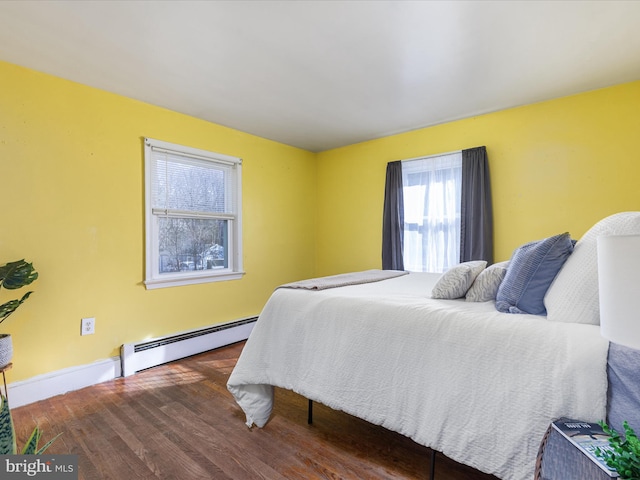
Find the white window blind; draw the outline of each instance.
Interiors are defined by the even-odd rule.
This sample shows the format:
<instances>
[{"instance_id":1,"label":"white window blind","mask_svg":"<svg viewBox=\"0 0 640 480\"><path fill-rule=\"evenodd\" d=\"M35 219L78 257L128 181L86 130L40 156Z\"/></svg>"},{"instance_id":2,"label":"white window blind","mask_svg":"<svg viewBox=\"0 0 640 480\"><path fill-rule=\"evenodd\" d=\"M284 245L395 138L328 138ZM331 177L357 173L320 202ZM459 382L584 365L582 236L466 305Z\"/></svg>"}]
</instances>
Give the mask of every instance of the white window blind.
<instances>
[{"instance_id":1,"label":"white window blind","mask_svg":"<svg viewBox=\"0 0 640 480\"><path fill-rule=\"evenodd\" d=\"M185 157L161 151L157 151L152 148L153 155L153 208L157 211L167 213L185 212L211 214L235 215L236 211L235 199L233 193L233 181L235 165L218 164L213 162Z\"/></svg>"}]
</instances>

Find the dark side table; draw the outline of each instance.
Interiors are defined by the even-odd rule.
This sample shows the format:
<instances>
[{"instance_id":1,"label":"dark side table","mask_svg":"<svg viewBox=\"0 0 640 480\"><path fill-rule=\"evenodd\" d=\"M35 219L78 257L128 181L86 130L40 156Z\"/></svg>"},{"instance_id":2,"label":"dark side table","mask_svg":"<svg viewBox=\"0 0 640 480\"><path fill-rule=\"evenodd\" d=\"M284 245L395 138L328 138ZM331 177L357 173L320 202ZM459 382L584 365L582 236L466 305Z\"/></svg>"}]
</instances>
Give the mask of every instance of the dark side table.
<instances>
[{"instance_id":1,"label":"dark side table","mask_svg":"<svg viewBox=\"0 0 640 480\"><path fill-rule=\"evenodd\" d=\"M584 453L575 446L550 425L543 438L537 455L534 480L610 480L617 477L611 477L599 467Z\"/></svg>"}]
</instances>

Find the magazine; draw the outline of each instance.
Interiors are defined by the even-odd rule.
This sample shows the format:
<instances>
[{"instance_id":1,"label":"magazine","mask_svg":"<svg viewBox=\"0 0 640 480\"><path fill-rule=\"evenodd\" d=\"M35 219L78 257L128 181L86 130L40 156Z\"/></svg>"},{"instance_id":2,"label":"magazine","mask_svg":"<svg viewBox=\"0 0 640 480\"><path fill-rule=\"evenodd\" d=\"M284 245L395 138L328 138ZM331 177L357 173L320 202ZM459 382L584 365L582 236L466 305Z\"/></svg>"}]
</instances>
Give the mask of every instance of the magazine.
<instances>
[{"instance_id":1,"label":"magazine","mask_svg":"<svg viewBox=\"0 0 640 480\"><path fill-rule=\"evenodd\" d=\"M601 457L597 455L596 450L598 448L609 451L611 450L609 443L609 435L607 435L599 424L563 418L552 423L553 428L556 430L583 452L604 471L611 477L620 477L614 468L609 467Z\"/></svg>"}]
</instances>

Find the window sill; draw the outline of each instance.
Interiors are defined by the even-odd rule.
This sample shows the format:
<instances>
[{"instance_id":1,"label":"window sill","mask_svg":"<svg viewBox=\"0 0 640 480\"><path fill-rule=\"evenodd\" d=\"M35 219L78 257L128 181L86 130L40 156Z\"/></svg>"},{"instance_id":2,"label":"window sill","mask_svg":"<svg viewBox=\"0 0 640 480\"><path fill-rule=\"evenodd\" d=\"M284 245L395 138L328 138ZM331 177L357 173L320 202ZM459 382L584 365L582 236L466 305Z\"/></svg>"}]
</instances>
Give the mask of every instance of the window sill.
<instances>
[{"instance_id":1,"label":"window sill","mask_svg":"<svg viewBox=\"0 0 640 480\"><path fill-rule=\"evenodd\" d=\"M153 289L173 287L224 281L236 280L240 279L244 276L245 272L235 272L230 271L222 273L210 274L188 275L190 276L178 275L168 276L164 278L147 280L144 283L147 290Z\"/></svg>"}]
</instances>

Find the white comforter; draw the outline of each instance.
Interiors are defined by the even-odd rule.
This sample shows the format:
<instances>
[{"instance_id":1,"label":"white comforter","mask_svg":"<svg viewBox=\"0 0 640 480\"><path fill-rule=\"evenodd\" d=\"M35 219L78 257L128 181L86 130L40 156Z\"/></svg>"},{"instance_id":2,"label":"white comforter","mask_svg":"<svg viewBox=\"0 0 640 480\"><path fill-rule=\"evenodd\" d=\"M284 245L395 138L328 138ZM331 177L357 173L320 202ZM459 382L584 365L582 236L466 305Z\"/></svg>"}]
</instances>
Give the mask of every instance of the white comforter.
<instances>
[{"instance_id":1,"label":"white comforter","mask_svg":"<svg viewBox=\"0 0 640 480\"><path fill-rule=\"evenodd\" d=\"M246 415L248 425L265 426L273 409L273 386L289 389L315 401L401 433L460 462L507 480L531 480L539 443L551 420L564 416L595 422L605 417L607 383L606 372L607 343L600 335L598 326L547 321L545 317L498 313L492 302L474 303L461 300L437 300L428 298L438 274L412 274L375 283L317 291L277 289L262 311L227 385Z\"/></svg>"}]
</instances>

